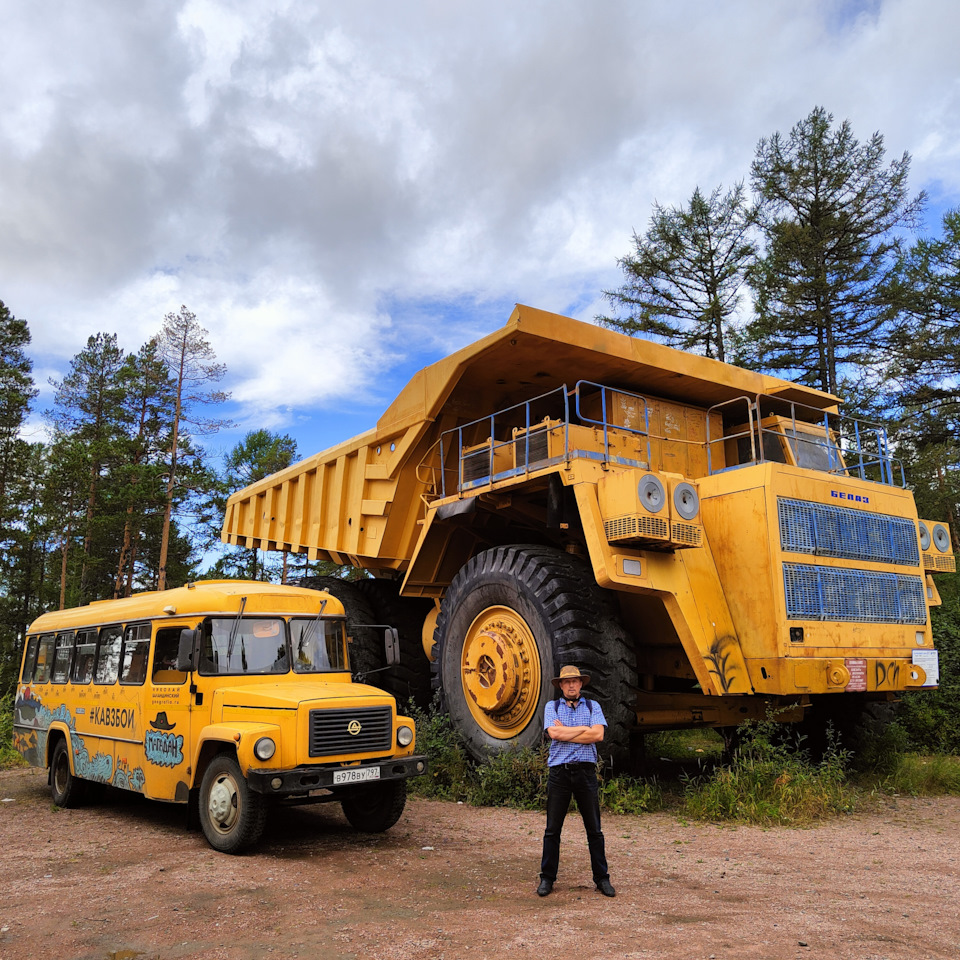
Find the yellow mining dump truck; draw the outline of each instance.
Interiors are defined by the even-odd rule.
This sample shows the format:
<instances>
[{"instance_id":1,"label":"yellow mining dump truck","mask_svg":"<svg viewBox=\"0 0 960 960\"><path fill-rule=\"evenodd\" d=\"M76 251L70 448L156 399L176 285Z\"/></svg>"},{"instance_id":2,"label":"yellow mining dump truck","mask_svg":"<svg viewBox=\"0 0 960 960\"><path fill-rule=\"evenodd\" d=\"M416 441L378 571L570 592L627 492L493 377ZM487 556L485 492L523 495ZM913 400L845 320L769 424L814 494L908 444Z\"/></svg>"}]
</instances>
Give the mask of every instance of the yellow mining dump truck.
<instances>
[{"instance_id":1,"label":"yellow mining dump truck","mask_svg":"<svg viewBox=\"0 0 960 960\"><path fill-rule=\"evenodd\" d=\"M592 690L608 717L607 755L623 763L637 732L703 725L726 729L774 710L784 720L846 718L908 690L937 685L939 667L928 611L940 601L931 574L956 570L950 534L945 524L922 520L882 428L841 417L838 398L810 388L520 305L503 328L418 372L371 430L232 495L221 535L228 544L294 552L363 568L374 577L351 585L319 577L313 585L336 592L357 622L393 623L401 630L401 672L376 679L395 693L426 694L431 672L451 718L477 756L511 745L539 742L544 703L555 694L550 682L562 663L575 663L593 676ZM371 642L364 670L383 670Z\"/></svg>"}]
</instances>

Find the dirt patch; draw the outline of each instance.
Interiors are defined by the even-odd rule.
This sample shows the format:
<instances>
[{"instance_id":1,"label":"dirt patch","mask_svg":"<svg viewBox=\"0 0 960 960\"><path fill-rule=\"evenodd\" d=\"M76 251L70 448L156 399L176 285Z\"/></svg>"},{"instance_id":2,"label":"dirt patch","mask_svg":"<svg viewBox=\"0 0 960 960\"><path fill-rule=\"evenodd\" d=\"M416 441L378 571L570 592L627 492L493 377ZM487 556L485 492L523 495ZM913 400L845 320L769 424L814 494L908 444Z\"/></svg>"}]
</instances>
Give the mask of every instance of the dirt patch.
<instances>
[{"instance_id":1,"label":"dirt patch","mask_svg":"<svg viewBox=\"0 0 960 960\"><path fill-rule=\"evenodd\" d=\"M593 890L582 826L575 814L567 823L556 892L541 900L536 894L543 814L411 800L401 822L385 835L353 833L335 805L284 810L270 822L262 845L252 854L233 858L213 852L198 831L187 832L185 810L110 791L98 806L69 811L53 809L43 770L0 771L0 959L5 960L134 960L291 958L428 960L499 957L542 959L575 951L580 960L617 957L668 960L827 958L838 960L957 959L960 950L960 798L891 800L877 810L806 830L720 827L685 823L670 815L604 816L604 830L617 898L610 901Z\"/></svg>"}]
</instances>

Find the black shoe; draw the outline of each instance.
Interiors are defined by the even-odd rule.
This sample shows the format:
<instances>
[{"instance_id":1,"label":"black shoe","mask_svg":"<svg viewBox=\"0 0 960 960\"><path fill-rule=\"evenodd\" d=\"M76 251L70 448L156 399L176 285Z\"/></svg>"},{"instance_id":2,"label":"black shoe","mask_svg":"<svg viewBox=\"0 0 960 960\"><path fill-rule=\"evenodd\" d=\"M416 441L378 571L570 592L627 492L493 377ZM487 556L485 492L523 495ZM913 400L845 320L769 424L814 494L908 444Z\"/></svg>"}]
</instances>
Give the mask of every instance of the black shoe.
<instances>
[{"instance_id":1,"label":"black shoe","mask_svg":"<svg viewBox=\"0 0 960 960\"><path fill-rule=\"evenodd\" d=\"M616 897L616 892L609 879L603 879L596 883L596 889L601 892L604 896L611 897Z\"/></svg>"},{"instance_id":2,"label":"black shoe","mask_svg":"<svg viewBox=\"0 0 960 960\"><path fill-rule=\"evenodd\" d=\"M544 897L551 893L553 888L553 881L546 878L542 878L537 889L537 896Z\"/></svg>"}]
</instances>

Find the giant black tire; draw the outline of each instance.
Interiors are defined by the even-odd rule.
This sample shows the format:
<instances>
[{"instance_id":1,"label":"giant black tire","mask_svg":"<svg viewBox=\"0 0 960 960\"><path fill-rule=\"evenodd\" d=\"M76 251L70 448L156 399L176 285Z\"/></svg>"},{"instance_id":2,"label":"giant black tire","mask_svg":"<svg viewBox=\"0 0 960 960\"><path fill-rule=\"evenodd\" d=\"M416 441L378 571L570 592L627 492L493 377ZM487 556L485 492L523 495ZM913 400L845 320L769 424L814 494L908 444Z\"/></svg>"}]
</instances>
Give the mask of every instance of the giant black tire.
<instances>
[{"instance_id":1,"label":"giant black tire","mask_svg":"<svg viewBox=\"0 0 960 960\"><path fill-rule=\"evenodd\" d=\"M401 706L411 699L419 707L427 707L432 694L430 664L423 650L422 631L424 621L434 605L431 599L400 597L399 592L399 581L380 579L355 580L355 587L370 600L377 623L386 623L398 629L401 662L378 676L385 679L381 684L394 695Z\"/></svg>"},{"instance_id":2,"label":"giant black tire","mask_svg":"<svg viewBox=\"0 0 960 960\"><path fill-rule=\"evenodd\" d=\"M352 673L372 685L386 689L393 693L386 685L388 671L384 670L386 663L382 631L378 631L356 625L379 623L372 605L367 597L357 586L358 581L347 581L330 575L302 578L297 585L318 590L328 592L343 604L346 616L348 637L352 638L349 651Z\"/></svg>"},{"instance_id":3,"label":"giant black tire","mask_svg":"<svg viewBox=\"0 0 960 960\"><path fill-rule=\"evenodd\" d=\"M394 780L358 788L357 792L341 801L341 807L347 819L355 829L370 833L384 832L395 824L400 818L404 810L406 798L406 780Z\"/></svg>"},{"instance_id":4,"label":"giant black tire","mask_svg":"<svg viewBox=\"0 0 960 960\"><path fill-rule=\"evenodd\" d=\"M611 595L597 586L589 563L554 548L536 545L512 545L490 549L475 556L455 576L443 600L435 633L434 666L446 709L472 755L479 760L510 747L535 747L541 742L544 705L559 694L550 682L563 664L575 664L593 679L585 694L601 704L608 727L599 753L618 768L628 769L630 732L636 723L636 659ZM509 679L512 699L499 699ZM493 660L493 671L483 661L484 655ZM486 690L480 673L487 669Z\"/></svg>"},{"instance_id":5,"label":"giant black tire","mask_svg":"<svg viewBox=\"0 0 960 960\"><path fill-rule=\"evenodd\" d=\"M794 738L800 740L800 746L818 763L833 745L848 753L853 767L859 769L881 766L884 761L883 753L885 748L884 737L887 729L897 716L899 702L870 700L854 692L813 696L801 722L794 727ZM832 730L832 738L827 730Z\"/></svg>"},{"instance_id":6,"label":"giant black tire","mask_svg":"<svg viewBox=\"0 0 960 960\"><path fill-rule=\"evenodd\" d=\"M66 809L77 807L84 803L88 795L88 783L74 775L70 769L69 746L66 739L61 736L55 745L50 766L49 779L52 799L55 806Z\"/></svg>"},{"instance_id":7,"label":"giant black tire","mask_svg":"<svg viewBox=\"0 0 960 960\"><path fill-rule=\"evenodd\" d=\"M211 761L202 778L199 799L199 817L206 839L214 849L226 853L237 853L252 846L260 839L265 825L266 809L264 798L250 789L237 761L229 754L220 753Z\"/></svg>"}]
</instances>

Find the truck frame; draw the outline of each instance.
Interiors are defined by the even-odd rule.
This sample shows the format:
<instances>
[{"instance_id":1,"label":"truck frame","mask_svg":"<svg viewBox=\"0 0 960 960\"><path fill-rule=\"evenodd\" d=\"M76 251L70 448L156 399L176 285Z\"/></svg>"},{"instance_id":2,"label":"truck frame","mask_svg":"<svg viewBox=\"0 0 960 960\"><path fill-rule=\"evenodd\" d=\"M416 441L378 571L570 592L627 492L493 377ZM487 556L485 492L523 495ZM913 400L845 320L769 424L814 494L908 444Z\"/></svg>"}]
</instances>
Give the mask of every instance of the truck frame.
<instances>
[{"instance_id":1,"label":"truck frame","mask_svg":"<svg viewBox=\"0 0 960 960\"><path fill-rule=\"evenodd\" d=\"M565 662L588 671L609 723L604 750L613 763L627 763L643 732L701 726L728 730L749 719L836 721L939 681L929 610L940 602L931 574L956 571L950 532L943 523L921 520L883 427L843 417L837 396L518 304L506 326L417 372L371 430L231 495L221 535L225 542L251 548L283 550L362 568L371 576L354 584L318 577L309 583L335 593L358 622L390 622L400 628L401 673L384 672L377 681L400 696L429 697L431 682L474 756L540 742L543 704L554 694L551 679Z\"/></svg>"}]
</instances>

